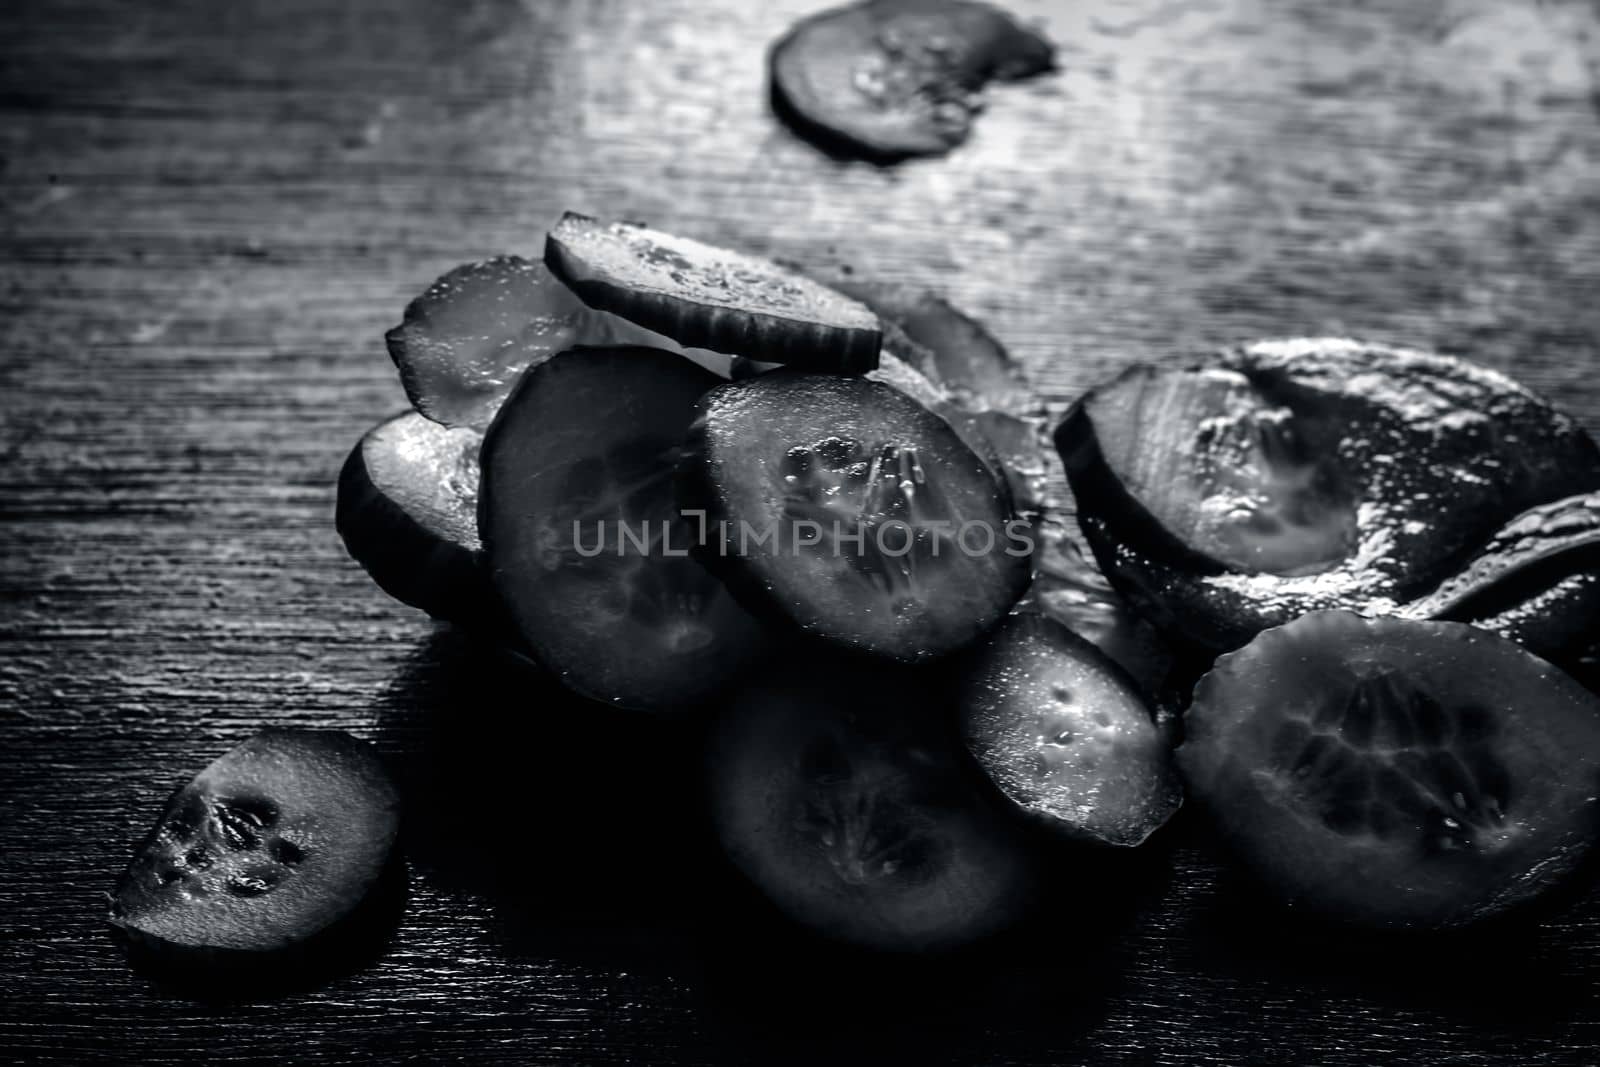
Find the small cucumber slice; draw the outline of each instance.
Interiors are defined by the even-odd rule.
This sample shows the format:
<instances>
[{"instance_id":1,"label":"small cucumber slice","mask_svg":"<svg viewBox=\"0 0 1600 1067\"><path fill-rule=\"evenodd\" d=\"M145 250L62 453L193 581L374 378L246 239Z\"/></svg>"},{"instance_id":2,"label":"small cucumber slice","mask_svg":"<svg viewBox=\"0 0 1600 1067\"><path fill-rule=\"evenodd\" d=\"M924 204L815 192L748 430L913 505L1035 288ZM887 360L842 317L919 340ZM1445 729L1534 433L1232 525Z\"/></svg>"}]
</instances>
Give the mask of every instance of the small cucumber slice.
<instances>
[{"instance_id":1,"label":"small cucumber slice","mask_svg":"<svg viewBox=\"0 0 1600 1067\"><path fill-rule=\"evenodd\" d=\"M1182 792L1166 739L1157 728L1153 712L1135 683L1105 654L1052 619L1026 611L1012 616L976 649L962 688L963 733L969 750L1002 793L1035 819L1068 836L1121 846L1139 845L1181 805Z\"/></svg>"},{"instance_id":2,"label":"small cucumber slice","mask_svg":"<svg viewBox=\"0 0 1600 1067\"><path fill-rule=\"evenodd\" d=\"M348 457L339 479L335 525L350 554L385 592L438 618L471 622L494 604L483 568L476 522L481 434L468 428L450 429L410 410L384 421L364 435Z\"/></svg>"},{"instance_id":3,"label":"small cucumber slice","mask_svg":"<svg viewBox=\"0 0 1600 1067\"><path fill-rule=\"evenodd\" d=\"M767 260L630 224L605 222L568 212L548 237L544 259L552 271L591 306L614 313L685 345L711 349L753 359L824 371L859 373L877 366L881 335L878 319L867 307L829 288Z\"/></svg>"},{"instance_id":4,"label":"small cucumber slice","mask_svg":"<svg viewBox=\"0 0 1600 1067\"><path fill-rule=\"evenodd\" d=\"M686 507L709 514L704 555L747 599L808 632L842 645L904 662L931 659L963 646L991 628L1021 596L1030 578L1030 547L1025 524L1009 513L1006 493L986 463L941 419L892 386L867 379L781 371L722 386L705 396L688 442L682 487Z\"/></svg>"},{"instance_id":5,"label":"small cucumber slice","mask_svg":"<svg viewBox=\"0 0 1600 1067\"><path fill-rule=\"evenodd\" d=\"M1035 872L1020 828L962 754L925 674L843 658L808 659L803 671L761 681L738 691L713 729L708 748L712 816L718 836L736 866L790 919L834 939L886 950L949 949L999 930L1019 917L1034 891Z\"/></svg>"},{"instance_id":6,"label":"small cucumber slice","mask_svg":"<svg viewBox=\"0 0 1600 1067\"><path fill-rule=\"evenodd\" d=\"M406 306L403 322L386 333L386 344L414 408L433 420L448 425L485 429L524 369L574 345L641 345L677 350L677 344L619 317L589 308L550 273L543 263L508 255L453 268ZM689 358L727 377L727 361L713 353L683 352Z\"/></svg>"},{"instance_id":7,"label":"small cucumber slice","mask_svg":"<svg viewBox=\"0 0 1600 1067\"><path fill-rule=\"evenodd\" d=\"M165 960L198 963L263 963L322 942L368 901L390 861L399 824L400 796L371 746L338 731L269 728L217 759L174 794L153 830L139 848L113 895L109 921L138 947L156 951Z\"/></svg>"},{"instance_id":8,"label":"small cucumber slice","mask_svg":"<svg viewBox=\"0 0 1600 1067\"><path fill-rule=\"evenodd\" d=\"M1264 632L1240 651L1221 657L1195 690L1178 761L1192 797L1212 814L1222 835L1245 864L1286 904L1338 921L1389 928L1444 929L1483 919L1539 895L1573 870L1600 830L1600 700L1557 669L1505 639L1465 624L1367 618L1328 610Z\"/></svg>"},{"instance_id":9,"label":"small cucumber slice","mask_svg":"<svg viewBox=\"0 0 1600 1067\"><path fill-rule=\"evenodd\" d=\"M720 583L689 555L699 531L676 510L673 472L698 399L720 379L669 352L640 348L581 348L561 354L527 371L485 436L478 521L495 589L529 651L569 687L591 698L632 708L670 710L691 708L709 699L743 668L762 643L762 628L734 602Z\"/></svg>"},{"instance_id":10,"label":"small cucumber slice","mask_svg":"<svg viewBox=\"0 0 1600 1067\"><path fill-rule=\"evenodd\" d=\"M878 162L942 153L966 140L982 103L980 91L990 80L1011 81L1046 72L1054 67L1054 48L1046 39L1022 26L998 8L969 0L873 0L828 10L802 20L772 47L769 63L773 103L779 115L822 146Z\"/></svg>"}]
</instances>

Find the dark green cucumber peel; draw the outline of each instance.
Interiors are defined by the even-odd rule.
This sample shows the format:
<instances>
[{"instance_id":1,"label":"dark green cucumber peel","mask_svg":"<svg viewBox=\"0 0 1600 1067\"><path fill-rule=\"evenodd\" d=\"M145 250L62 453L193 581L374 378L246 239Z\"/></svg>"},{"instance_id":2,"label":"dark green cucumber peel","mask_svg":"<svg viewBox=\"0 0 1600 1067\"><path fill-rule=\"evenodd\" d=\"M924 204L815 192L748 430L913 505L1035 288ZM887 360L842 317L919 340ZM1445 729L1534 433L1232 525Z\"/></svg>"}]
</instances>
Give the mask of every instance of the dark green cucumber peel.
<instances>
[{"instance_id":1,"label":"dark green cucumber peel","mask_svg":"<svg viewBox=\"0 0 1600 1067\"><path fill-rule=\"evenodd\" d=\"M1600 701L1565 674L1506 639L1465 624L1363 618L1349 612L1328 610L1263 632L1242 650L1222 656L1196 688L1177 757L1192 800L1209 812L1227 845L1267 890L1292 909L1339 923L1388 929L1435 930L1475 923L1526 905L1566 880L1600 832Z\"/></svg>"},{"instance_id":2,"label":"dark green cucumber peel","mask_svg":"<svg viewBox=\"0 0 1600 1067\"><path fill-rule=\"evenodd\" d=\"M684 345L740 355L751 359L828 372L859 373L876 367L882 335L877 318L868 308L827 287L763 259L635 225L604 222L569 211L548 235L544 258L551 271L592 307L619 315Z\"/></svg>"},{"instance_id":3,"label":"dark green cucumber peel","mask_svg":"<svg viewBox=\"0 0 1600 1067\"><path fill-rule=\"evenodd\" d=\"M954 949L996 933L1026 915L1036 896L1039 871L1025 831L966 758L942 711L947 709L928 672L813 651L801 660L802 671L775 664L772 676L738 689L712 727L706 751L713 827L731 862L787 918L829 939L877 950L922 952Z\"/></svg>"},{"instance_id":4,"label":"dark green cucumber peel","mask_svg":"<svg viewBox=\"0 0 1600 1067\"><path fill-rule=\"evenodd\" d=\"M1054 69L1054 46L994 6L969 0L873 0L824 11L801 20L772 47L769 57L770 90L775 111L795 129L825 149L881 163L945 152L966 140L982 103L980 93L987 82L1019 80Z\"/></svg>"},{"instance_id":5,"label":"dark green cucumber peel","mask_svg":"<svg viewBox=\"0 0 1600 1067\"><path fill-rule=\"evenodd\" d=\"M109 921L142 960L177 975L224 970L262 979L290 968L317 968L372 931L368 924L403 892L403 876L395 846L399 825L400 795L371 746L339 731L273 728L261 732L216 760L173 795L113 893Z\"/></svg>"},{"instance_id":6,"label":"dark green cucumber peel","mask_svg":"<svg viewBox=\"0 0 1600 1067\"><path fill-rule=\"evenodd\" d=\"M476 520L479 450L483 435L467 428L449 429L411 410L384 421L364 435L343 465L338 484L335 525L349 553L385 592L440 619L477 623L493 611L494 600L482 562Z\"/></svg>"},{"instance_id":7,"label":"dark green cucumber peel","mask_svg":"<svg viewBox=\"0 0 1600 1067\"><path fill-rule=\"evenodd\" d=\"M906 662L932 659L964 646L994 626L1024 592L1031 570L1027 548L1008 536L1014 517L994 472L944 421L892 386L861 378L777 372L720 387L705 396L687 440L679 484L682 507L709 516L701 556L750 607L812 635L860 651ZM932 524L971 525L967 553ZM804 522L820 526L820 542L804 546ZM767 545L744 538L745 529L777 540ZM865 540L859 549L851 539L859 532Z\"/></svg>"},{"instance_id":8,"label":"dark green cucumber peel","mask_svg":"<svg viewBox=\"0 0 1600 1067\"><path fill-rule=\"evenodd\" d=\"M1391 614L1461 569L1500 525L1528 508L1600 487L1600 451L1575 423L1506 377L1459 360L1350 341L1322 339L1261 343L1229 352L1209 368L1179 371L1137 367L1073 405L1054 436L1082 509L1079 522L1106 576L1142 610L1181 639L1215 649L1236 648L1255 633L1311 610L1342 607ZM1259 490L1269 506L1246 503L1237 519L1221 504L1229 493L1244 501ZM1263 567L1250 565L1250 549L1270 552Z\"/></svg>"},{"instance_id":9,"label":"dark green cucumber peel","mask_svg":"<svg viewBox=\"0 0 1600 1067\"><path fill-rule=\"evenodd\" d=\"M738 607L716 579L688 555L698 532L678 514L674 496L675 463L698 399L721 379L670 353L646 348L578 348L528 370L486 434L478 515L492 583L527 652L570 688L597 701L645 710L682 711L700 707L741 672L764 643L763 627Z\"/></svg>"},{"instance_id":10,"label":"dark green cucumber peel","mask_svg":"<svg viewBox=\"0 0 1600 1067\"><path fill-rule=\"evenodd\" d=\"M1140 845L1176 812L1183 798L1167 739L1139 685L1104 653L1051 618L1024 611L1012 616L970 653L960 692L963 737L970 752L1003 795L1042 826L1071 838L1124 847Z\"/></svg>"}]
</instances>

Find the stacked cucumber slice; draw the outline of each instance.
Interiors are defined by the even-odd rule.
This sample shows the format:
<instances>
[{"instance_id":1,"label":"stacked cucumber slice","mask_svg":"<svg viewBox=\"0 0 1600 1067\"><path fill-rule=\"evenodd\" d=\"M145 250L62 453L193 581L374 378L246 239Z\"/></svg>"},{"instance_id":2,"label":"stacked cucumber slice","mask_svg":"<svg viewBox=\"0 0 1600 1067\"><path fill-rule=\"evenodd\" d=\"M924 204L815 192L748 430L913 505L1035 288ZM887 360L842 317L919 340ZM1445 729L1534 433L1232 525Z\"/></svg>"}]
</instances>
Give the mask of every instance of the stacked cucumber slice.
<instances>
[{"instance_id":1,"label":"stacked cucumber slice","mask_svg":"<svg viewBox=\"0 0 1600 1067\"><path fill-rule=\"evenodd\" d=\"M414 303L389 340L415 407L364 437L341 479L339 527L353 555L394 595L520 652L574 691L605 704L709 721L710 819L732 862L782 913L828 937L882 949L946 949L1000 929L1025 912L1048 878L1045 849L1141 845L1180 808L1185 782L1247 864L1292 904L1344 921L1411 928L1452 927L1533 898L1569 869L1600 830L1589 798L1600 779L1600 703L1528 649L1563 659L1592 643L1600 452L1578 426L1512 381L1459 360L1345 341L1262 342L1193 368L1137 367L1075 403L1054 433L1066 478L1044 442L1044 408L993 336L934 294L849 278L830 284L756 257L650 229L567 214L548 236L543 265L509 256L451 271Z\"/></svg>"},{"instance_id":2,"label":"stacked cucumber slice","mask_svg":"<svg viewBox=\"0 0 1600 1067\"><path fill-rule=\"evenodd\" d=\"M353 453L340 489L339 527L349 551L395 596L525 654L565 686L600 703L716 723L710 734L712 821L736 865L784 912L830 937L883 948L949 947L1001 928L1022 912L1036 885L1038 828L1015 784L1035 780L1060 797L1088 788L1102 799L1052 807L1060 837L1131 846L1145 839L1176 807L1171 758L1142 692L1092 646L1050 629L1023 654L1003 634L1036 632L1032 621L1005 621L1030 589L1045 477L1041 407L1002 347L975 322L932 294L897 286L832 285L757 257L639 226L567 214L548 235L543 264L509 256L453 269L413 302L388 341L416 410L375 428ZM1083 682L1081 715L1097 701L1130 743L1098 745L1099 771L1037 779L1034 693L1059 676Z\"/></svg>"},{"instance_id":3,"label":"stacked cucumber slice","mask_svg":"<svg viewBox=\"0 0 1600 1067\"><path fill-rule=\"evenodd\" d=\"M550 234L543 263L509 256L453 269L413 302L387 340L414 409L380 422L359 441L339 477L337 527L349 551L390 595L470 630L591 701L704 724L709 820L730 861L778 912L828 939L889 951L948 950L1005 929L1046 896L1053 871L1093 879L1092 849L1141 846L1193 795L1243 864L1289 906L1335 921L1399 929L1449 929L1518 908L1573 873L1600 832L1600 700L1564 672L1593 659L1600 600L1600 451L1578 425L1507 378L1459 360L1333 339L1255 344L1192 368L1138 367L1078 400L1054 431L1066 477L1044 445L1044 408L995 338L936 295L857 279L828 284L757 257L645 228L568 214ZM370 913L395 867L398 795L370 748L342 734L270 729L226 754L175 794L115 891L110 920L133 946L164 961L249 966L300 960ZM1087 848L1072 865L1047 863L1049 849Z\"/></svg>"}]
</instances>

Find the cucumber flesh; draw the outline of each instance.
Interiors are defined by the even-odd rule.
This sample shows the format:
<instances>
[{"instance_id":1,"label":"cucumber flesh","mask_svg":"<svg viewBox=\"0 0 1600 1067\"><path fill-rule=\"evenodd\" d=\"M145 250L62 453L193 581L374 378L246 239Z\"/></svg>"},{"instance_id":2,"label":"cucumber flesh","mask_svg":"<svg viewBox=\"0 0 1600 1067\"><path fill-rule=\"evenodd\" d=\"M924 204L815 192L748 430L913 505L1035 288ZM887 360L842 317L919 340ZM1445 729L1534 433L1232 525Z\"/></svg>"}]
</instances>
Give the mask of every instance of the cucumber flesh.
<instances>
[{"instance_id":1,"label":"cucumber flesh","mask_svg":"<svg viewBox=\"0 0 1600 1067\"><path fill-rule=\"evenodd\" d=\"M876 655L908 662L936 658L968 643L996 624L1022 594L1030 577L1030 544L991 468L941 419L890 385L865 379L784 371L724 385L705 396L689 439L682 481L685 507L707 512L709 522L703 555L747 601L815 636Z\"/></svg>"},{"instance_id":2,"label":"cucumber flesh","mask_svg":"<svg viewBox=\"0 0 1600 1067\"><path fill-rule=\"evenodd\" d=\"M1032 520L1035 578L1025 602L1090 641L1123 667L1149 694L1157 690L1171 668L1171 653L1157 633L1112 589L1081 546L1070 536L1071 504L1059 464L1049 447L1040 403L1016 362L982 325L935 294L909 286L842 278L832 283L876 310L885 323L885 349L880 369L868 375L900 389L946 419L961 437L1003 477L1015 509Z\"/></svg>"},{"instance_id":3,"label":"cucumber flesh","mask_svg":"<svg viewBox=\"0 0 1600 1067\"><path fill-rule=\"evenodd\" d=\"M983 459L1009 494L1009 506L1025 511L1037 506L1045 457L1039 420L1026 420L998 411L971 411L947 389L927 377L919 368L921 357L903 358L900 354L921 347L890 330L877 368L864 374L864 378L889 385L944 419L969 447ZM782 369L782 365L736 358L730 375L736 381Z\"/></svg>"},{"instance_id":4,"label":"cucumber flesh","mask_svg":"<svg viewBox=\"0 0 1600 1067\"><path fill-rule=\"evenodd\" d=\"M713 824L732 862L789 918L829 938L885 950L911 951L952 948L1002 929L1026 911L1036 874L1020 829L963 757L924 675L846 658L807 659L804 671L761 681L737 691L713 729L708 749Z\"/></svg>"},{"instance_id":5,"label":"cucumber flesh","mask_svg":"<svg viewBox=\"0 0 1600 1067\"><path fill-rule=\"evenodd\" d=\"M763 646L763 629L690 554L699 532L675 505L675 468L696 401L721 379L671 354L643 347L570 350L528 370L492 425L483 445L479 522L494 588L528 651L569 687L594 699L631 708L665 711L693 709L714 697Z\"/></svg>"},{"instance_id":6,"label":"cucumber flesh","mask_svg":"<svg viewBox=\"0 0 1600 1067\"><path fill-rule=\"evenodd\" d=\"M1456 359L1338 338L1261 342L1225 353L1215 364L1189 369L1135 368L1076 403L1054 434L1080 507L1079 521L1106 575L1143 612L1181 640L1215 649L1236 648L1258 632L1313 610L1335 608L1390 615L1461 570L1500 526L1527 509L1600 488L1600 450L1575 422L1503 375Z\"/></svg>"},{"instance_id":7,"label":"cucumber flesh","mask_svg":"<svg viewBox=\"0 0 1600 1067\"><path fill-rule=\"evenodd\" d=\"M1468 622L1515 641L1536 654L1564 667L1574 667L1591 648L1600 618L1600 492L1573 496L1528 510L1495 533L1466 566L1428 594L1404 606L1405 617Z\"/></svg>"},{"instance_id":8,"label":"cucumber flesh","mask_svg":"<svg viewBox=\"0 0 1600 1067\"><path fill-rule=\"evenodd\" d=\"M996 786L1024 812L1066 836L1120 846L1136 846L1167 821L1181 804L1182 792L1170 751L1144 695L1122 669L1092 645L1050 618L1027 612L1014 615L974 650L961 692L963 731L968 748Z\"/></svg>"},{"instance_id":9,"label":"cucumber flesh","mask_svg":"<svg viewBox=\"0 0 1600 1067\"><path fill-rule=\"evenodd\" d=\"M338 481L336 527L350 554L387 593L438 618L470 623L493 604L482 562L476 519L479 474L478 457L482 434L467 428L448 428L410 410L384 421L364 435L348 457Z\"/></svg>"},{"instance_id":10,"label":"cucumber flesh","mask_svg":"<svg viewBox=\"0 0 1600 1067\"><path fill-rule=\"evenodd\" d=\"M548 236L544 258L551 271L592 307L613 313L685 345L821 371L859 373L876 367L882 337L877 317L863 305L827 287L766 260L632 224L604 222L569 211Z\"/></svg>"},{"instance_id":11,"label":"cucumber flesh","mask_svg":"<svg viewBox=\"0 0 1600 1067\"><path fill-rule=\"evenodd\" d=\"M524 369L576 345L641 345L683 351L673 342L614 315L591 309L549 273L544 264L514 256L501 256L486 261L464 264L444 274L408 305L401 323L386 333L386 343L413 406L430 419L451 426L485 429ZM710 352L683 352L689 358L726 377L727 361Z\"/></svg>"},{"instance_id":12,"label":"cucumber flesh","mask_svg":"<svg viewBox=\"0 0 1600 1067\"><path fill-rule=\"evenodd\" d=\"M1285 904L1335 921L1386 928L1431 929L1455 927L1491 917L1543 894L1573 870L1600 833L1600 700L1554 667L1503 638L1464 624L1364 618L1344 611L1312 612L1285 626L1265 631L1240 651L1222 657L1196 688L1177 758L1191 797L1209 812L1233 853Z\"/></svg>"},{"instance_id":13,"label":"cucumber flesh","mask_svg":"<svg viewBox=\"0 0 1600 1067\"><path fill-rule=\"evenodd\" d=\"M338 731L269 728L217 759L172 797L154 829L140 847L113 895L110 922L140 947L160 952L165 959L200 963L265 961L315 944L353 915L368 899L390 863L399 823L399 795L372 747Z\"/></svg>"},{"instance_id":14,"label":"cucumber flesh","mask_svg":"<svg viewBox=\"0 0 1600 1067\"><path fill-rule=\"evenodd\" d=\"M1054 68L1054 48L1044 37L1023 27L997 7L968 0L873 0L824 11L801 20L773 46L768 60L775 111L799 131L828 149L878 162L943 153L966 140L982 103L980 92L987 82L1020 80Z\"/></svg>"},{"instance_id":15,"label":"cucumber flesh","mask_svg":"<svg viewBox=\"0 0 1600 1067\"><path fill-rule=\"evenodd\" d=\"M886 323L892 323L908 344L902 354L923 374L949 391L964 408L976 412L999 411L1015 415L1038 414L1039 404L1017 362L1010 355L1002 344L979 323L933 292L912 286L843 278L833 282L837 288L872 308Z\"/></svg>"}]
</instances>

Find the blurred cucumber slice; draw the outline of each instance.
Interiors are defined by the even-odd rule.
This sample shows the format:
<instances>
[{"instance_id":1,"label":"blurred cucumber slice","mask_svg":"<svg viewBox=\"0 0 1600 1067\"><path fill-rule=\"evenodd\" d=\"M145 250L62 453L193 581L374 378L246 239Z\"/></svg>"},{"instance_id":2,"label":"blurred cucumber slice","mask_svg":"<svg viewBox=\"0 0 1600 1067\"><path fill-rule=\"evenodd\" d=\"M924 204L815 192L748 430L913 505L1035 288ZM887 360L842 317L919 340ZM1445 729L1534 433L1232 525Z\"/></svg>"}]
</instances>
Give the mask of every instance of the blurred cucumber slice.
<instances>
[{"instance_id":1,"label":"blurred cucumber slice","mask_svg":"<svg viewBox=\"0 0 1600 1067\"><path fill-rule=\"evenodd\" d=\"M824 11L801 20L773 46L768 60L775 110L800 131L826 147L880 162L942 153L966 140L982 103L980 92L988 82L1018 80L1050 70L1054 65L1054 48L1045 38L1023 27L999 8L970 0L873 0Z\"/></svg>"},{"instance_id":2,"label":"blurred cucumber slice","mask_svg":"<svg viewBox=\"0 0 1600 1067\"><path fill-rule=\"evenodd\" d=\"M1020 917L1034 891L1035 870L1024 840L1005 808L967 764L925 674L848 659L807 657L801 671L786 671L739 690L712 731L708 752L713 820L718 836L734 864L789 918L831 938L879 949L906 951L952 948L1000 930Z\"/></svg>"},{"instance_id":3,"label":"blurred cucumber slice","mask_svg":"<svg viewBox=\"0 0 1600 1067\"><path fill-rule=\"evenodd\" d=\"M964 408L976 412L999 411L1016 415L1037 413L1040 406L1021 369L1002 344L978 322L933 292L913 286L842 278L833 283L837 288L867 305L886 322L891 323L910 344L902 355L931 380L946 388Z\"/></svg>"},{"instance_id":4,"label":"blurred cucumber slice","mask_svg":"<svg viewBox=\"0 0 1600 1067\"><path fill-rule=\"evenodd\" d=\"M1528 510L1495 533L1464 568L1427 595L1404 606L1404 616L1468 622L1510 638L1544 658L1570 668L1592 648L1600 621L1600 494L1592 493L1570 497Z\"/></svg>"}]
</instances>

